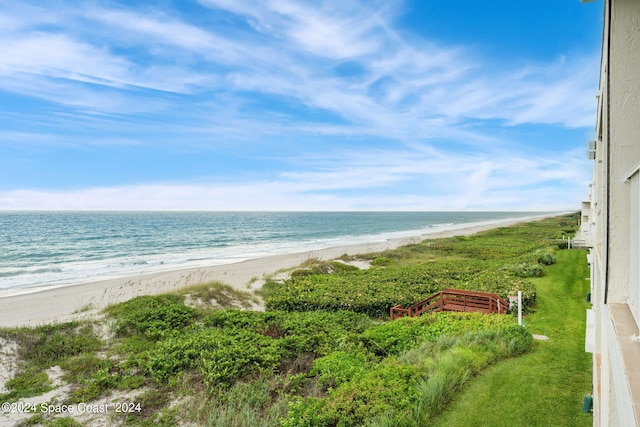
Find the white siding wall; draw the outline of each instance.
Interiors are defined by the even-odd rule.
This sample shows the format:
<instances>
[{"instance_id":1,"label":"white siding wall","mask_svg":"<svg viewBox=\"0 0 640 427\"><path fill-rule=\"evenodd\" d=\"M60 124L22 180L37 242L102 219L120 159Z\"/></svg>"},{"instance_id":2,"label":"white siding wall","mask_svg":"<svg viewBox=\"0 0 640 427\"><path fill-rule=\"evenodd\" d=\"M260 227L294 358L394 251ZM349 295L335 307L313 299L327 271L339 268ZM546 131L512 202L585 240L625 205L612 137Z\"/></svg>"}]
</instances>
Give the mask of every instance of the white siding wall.
<instances>
[{"instance_id":1,"label":"white siding wall","mask_svg":"<svg viewBox=\"0 0 640 427\"><path fill-rule=\"evenodd\" d=\"M640 342L635 342L640 322L640 175L633 170L640 162L640 0L604 0L605 12L599 98L598 103L596 156L593 176L591 216L595 222L591 264L593 314L595 319L594 386L594 426L617 427L637 426L640 406Z\"/></svg>"}]
</instances>

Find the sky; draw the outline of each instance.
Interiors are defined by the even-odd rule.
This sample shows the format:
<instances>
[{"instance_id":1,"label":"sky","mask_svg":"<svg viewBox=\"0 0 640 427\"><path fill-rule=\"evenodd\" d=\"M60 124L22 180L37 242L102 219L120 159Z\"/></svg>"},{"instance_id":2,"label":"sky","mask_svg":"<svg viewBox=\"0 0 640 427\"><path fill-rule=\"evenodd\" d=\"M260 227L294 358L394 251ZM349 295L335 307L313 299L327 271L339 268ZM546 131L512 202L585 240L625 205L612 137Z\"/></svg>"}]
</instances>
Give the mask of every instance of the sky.
<instances>
[{"instance_id":1,"label":"sky","mask_svg":"<svg viewBox=\"0 0 640 427\"><path fill-rule=\"evenodd\" d=\"M577 0L493 1L461 0L202 0L96 1L0 0L0 210L398 210L402 211L483 210L578 210L587 193L593 165L586 155L587 140L593 139L602 32L602 0L584 4Z\"/></svg>"}]
</instances>

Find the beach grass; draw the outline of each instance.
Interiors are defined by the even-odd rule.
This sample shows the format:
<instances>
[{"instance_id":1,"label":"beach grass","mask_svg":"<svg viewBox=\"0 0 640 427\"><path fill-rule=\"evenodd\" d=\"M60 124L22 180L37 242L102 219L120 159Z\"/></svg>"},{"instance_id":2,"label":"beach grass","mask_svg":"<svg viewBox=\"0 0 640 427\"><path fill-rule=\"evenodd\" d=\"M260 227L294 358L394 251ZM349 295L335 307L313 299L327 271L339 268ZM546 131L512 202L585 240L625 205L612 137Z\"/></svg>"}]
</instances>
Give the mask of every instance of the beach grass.
<instances>
[{"instance_id":1,"label":"beach grass","mask_svg":"<svg viewBox=\"0 0 640 427\"><path fill-rule=\"evenodd\" d=\"M537 289L536 311L525 317L526 327L533 333L548 337L547 341L536 341L531 352L520 357L506 360L493 366L469 383L455 398L433 425L438 426L586 426L592 425L592 415L581 411L583 397L591 393L591 355L584 352L584 344L587 302L586 297L589 287L585 250L558 251L558 262L546 269L544 277L533 279Z\"/></svg>"},{"instance_id":2,"label":"beach grass","mask_svg":"<svg viewBox=\"0 0 640 427\"><path fill-rule=\"evenodd\" d=\"M180 290L178 294L187 298L194 305L202 308L208 306L217 308L234 307L248 309L259 302L256 297L252 292L235 289L221 282L216 281L187 287ZM252 278L253 281L258 279Z\"/></svg>"}]
</instances>

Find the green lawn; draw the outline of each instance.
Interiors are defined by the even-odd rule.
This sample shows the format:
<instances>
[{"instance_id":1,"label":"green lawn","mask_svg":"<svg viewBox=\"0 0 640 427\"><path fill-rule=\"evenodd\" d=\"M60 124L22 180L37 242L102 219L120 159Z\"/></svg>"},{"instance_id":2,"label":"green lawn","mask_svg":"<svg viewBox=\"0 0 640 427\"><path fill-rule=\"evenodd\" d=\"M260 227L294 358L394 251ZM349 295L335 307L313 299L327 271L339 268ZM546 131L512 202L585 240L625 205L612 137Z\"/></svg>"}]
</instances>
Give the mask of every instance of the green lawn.
<instances>
[{"instance_id":1,"label":"green lawn","mask_svg":"<svg viewBox=\"0 0 640 427\"><path fill-rule=\"evenodd\" d=\"M447 408L434 422L434 426L588 426L592 425L592 415L582 413L582 398L591 391L591 355L584 352L584 339L587 303L586 294L589 289L589 273L584 250L564 250L557 253L557 263L547 268L544 277L533 279L538 289L536 312L525 317L524 321L531 333L549 336L549 341L537 341L530 353L498 363L468 383Z\"/></svg>"}]
</instances>

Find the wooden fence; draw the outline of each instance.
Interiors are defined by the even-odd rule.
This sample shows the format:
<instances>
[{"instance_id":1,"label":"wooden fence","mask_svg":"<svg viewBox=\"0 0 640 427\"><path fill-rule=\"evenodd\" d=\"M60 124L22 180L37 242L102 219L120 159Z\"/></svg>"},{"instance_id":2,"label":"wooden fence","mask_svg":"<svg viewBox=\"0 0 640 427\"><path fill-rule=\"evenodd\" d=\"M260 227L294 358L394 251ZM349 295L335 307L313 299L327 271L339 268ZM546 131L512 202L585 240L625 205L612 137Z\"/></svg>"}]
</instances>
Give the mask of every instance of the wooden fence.
<instances>
[{"instance_id":1,"label":"wooden fence","mask_svg":"<svg viewBox=\"0 0 640 427\"><path fill-rule=\"evenodd\" d=\"M405 309L402 305L396 305L390 309L390 314L391 320L407 316L414 317L427 313L442 311L477 312L490 313L498 313L502 314L507 313L509 306L509 302L495 294L489 293L456 289L448 288L431 296Z\"/></svg>"}]
</instances>

